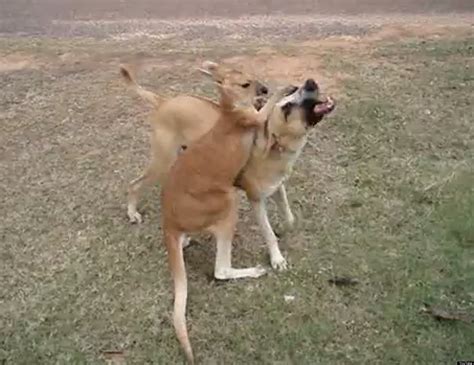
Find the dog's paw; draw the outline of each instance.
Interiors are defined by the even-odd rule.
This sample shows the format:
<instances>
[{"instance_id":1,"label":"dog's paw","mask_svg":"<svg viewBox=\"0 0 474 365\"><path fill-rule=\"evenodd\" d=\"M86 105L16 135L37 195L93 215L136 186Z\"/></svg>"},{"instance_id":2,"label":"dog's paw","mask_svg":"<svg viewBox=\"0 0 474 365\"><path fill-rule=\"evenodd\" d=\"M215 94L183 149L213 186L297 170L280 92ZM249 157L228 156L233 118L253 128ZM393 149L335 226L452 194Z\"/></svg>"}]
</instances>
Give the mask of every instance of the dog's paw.
<instances>
[{"instance_id":1,"label":"dog's paw","mask_svg":"<svg viewBox=\"0 0 474 365\"><path fill-rule=\"evenodd\" d=\"M220 280L227 280L247 278L257 278L267 273L267 269L261 266L246 268L239 269L233 268L216 268L214 275L215 279Z\"/></svg>"},{"instance_id":2,"label":"dog's paw","mask_svg":"<svg viewBox=\"0 0 474 365\"><path fill-rule=\"evenodd\" d=\"M288 264L285 258L280 254L279 255L275 255L275 256L271 258L271 265L274 270L283 271L287 270L288 266Z\"/></svg>"},{"instance_id":3,"label":"dog's paw","mask_svg":"<svg viewBox=\"0 0 474 365\"><path fill-rule=\"evenodd\" d=\"M299 210L295 210L294 212L290 211L289 214L286 215L285 219L284 228L286 232L289 232L294 231L300 229L303 221L301 216L301 212Z\"/></svg>"},{"instance_id":4,"label":"dog's paw","mask_svg":"<svg viewBox=\"0 0 474 365\"><path fill-rule=\"evenodd\" d=\"M133 224L139 224L143 222L142 215L136 211L134 212L128 212L129 222Z\"/></svg>"},{"instance_id":5,"label":"dog's paw","mask_svg":"<svg viewBox=\"0 0 474 365\"><path fill-rule=\"evenodd\" d=\"M260 265L259 265L254 268L254 275L253 273L252 277L257 278L262 276L266 274L267 274L267 269L264 267Z\"/></svg>"},{"instance_id":6,"label":"dog's paw","mask_svg":"<svg viewBox=\"0 0 474 365\"><path fill-rule=\"evenodd\" d=\"M286 219L285 226L286 224L286 229L290 231L291 230L294 228L295 228L295 224L296 220L292 212L291 215L290 213Z\"/></svg>"}]
</instances>

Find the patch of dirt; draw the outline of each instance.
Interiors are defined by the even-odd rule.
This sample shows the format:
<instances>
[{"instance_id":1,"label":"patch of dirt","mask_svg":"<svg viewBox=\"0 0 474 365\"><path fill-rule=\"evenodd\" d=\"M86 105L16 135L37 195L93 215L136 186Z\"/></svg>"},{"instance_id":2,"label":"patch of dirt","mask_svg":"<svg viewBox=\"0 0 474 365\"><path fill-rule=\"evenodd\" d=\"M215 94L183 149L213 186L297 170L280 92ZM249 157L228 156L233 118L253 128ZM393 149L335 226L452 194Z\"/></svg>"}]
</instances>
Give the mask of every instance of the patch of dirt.
<instances>
[{"instance_id":1,"label":"patch of dirt","mask_svg":"<svg viewBox=\"0 0 474 365\"><path fill-rule=\"evenodd\" d=\"M253 56L239 56L228 58L223 60L224 63L258 76L259 77L270 80L278 84L284 84L291 83L298 85L307 78L311 77L318 81L324 93L328 93L337 97L338 85L349 76L342 73L336 74L332 73L330 74L325 71L325 65L314 55L284 56L271 49L266 49Z\"/></svg>"},{"instance_id":2,"label":"patch of dirt","mask_svg":"<svg viewBox=\"0 0 474 365\"><path fill-rule=\"evenodd\" d=\"M469 26L465 24L451 25L426 23L414 24L394 24L383 27L378 31L366 37L366 41L374 41L397 40L414 37L430 38L448 35L459 35L473 30L473 25Z\"/></svg>"},{"instance_id":3,"label":"patch of dirt","mask_svg":"<svg viewBox=\"0 0 474 365\"><path fill-rule=\"evenodd\" d=\"M16 54L0 57L0 73L5 72L11 72L26 69L36 69L40 67L40 63L39 63L31 57L29 57L24 55Z\"/></svg>"},{"instance_id":4,"label":"patch of dirt","mask_svg":"<svg viewBox=\"0 0 474 365\"><path fill-rule=\"evenodd\" d=\"M137 71L142 71L146 72L167 70L171 68L183 66L186 62L182 60L178 60L172 63L159 57L154 57L146 54L129 52L119 52L96 54L89 52L66 52L55 55L45 55L21 53L13 53L6 55L0 55L0 73L8 73L22 70L55 69L66 73L107 68L117 68L121 64L125 64Z\"/></svg>"},{"instance_id":5,"label":"patch of dirt","mask_svg":"<svg viewBox=\"0 0 474 365\"><path fill-rule=\"evenodd\" d=\"M267 79L274 80L278 83L292 82L297 84L308 77L313 77L320 83L323 91L337 97L340 83L350 77L342 72L326 72L324 63L319 55L323 56L327 52L339 48L343 48L352 52L358 52L362 49L367 49L375 43L383 41L396 41L401 39L414 38L428 39L449 36L457 36L471 32L474 28L465 24L449 25L442 22L434 24L423 20L415 24L394 23L382 27L378 30L362 36L345 35L341 36L332 36L317 40L298 42L292 46L301 46L301 53L296 56L284 56L275 49L268 47L261 48L255 56L237 56L225 59L223 62L246 71Z\"/></svg>"},{"instance_id":6,"label":"patch of dirt","mask_svg":"<svg viewBox=\"0 0 474 365\"><path fill-rule=\"evenodd\" d=\"M4 56L0 56L0 72L13 72L27 69L29 70L48 69L61 67L66 68L70 68L70 66L76 66L82 64L90 60L91 57L87 55L81 55L71 52L66 52L56 56L37 54L36 55L24 53L12 53Z\"/></svg>"},{"instance_id":7,"label":"patch of dirt","mask_svg":"<svg viewBox=\"0 0 474 365\"><path fill-rule=\"evenodd\" d=\"M336 36L330 36L323 39L312 41L303 41L300 45L305 46L330 49L333 48L356 48L360 49L361 46L369 46L376 42L387 41L395 41L408 38L421 38L430 39L445 36L459 36L468 33L473 32L473 26L466 23L451 25L435 23L430 23L425 20L415 24L409 24L399 23L389 24L379 28L378 30L361 36L350 35Z\"/></svg>"}]
</instances>

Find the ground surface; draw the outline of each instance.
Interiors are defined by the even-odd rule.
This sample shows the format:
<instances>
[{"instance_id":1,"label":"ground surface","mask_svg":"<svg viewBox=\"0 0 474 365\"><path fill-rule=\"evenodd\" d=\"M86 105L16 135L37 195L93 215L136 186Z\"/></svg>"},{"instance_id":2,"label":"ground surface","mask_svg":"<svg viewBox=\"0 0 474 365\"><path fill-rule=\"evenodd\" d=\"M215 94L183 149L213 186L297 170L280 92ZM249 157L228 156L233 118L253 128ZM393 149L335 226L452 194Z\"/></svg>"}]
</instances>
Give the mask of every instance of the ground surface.
<instances>
[{"instance_id":1,"label":"ground surface","mask_svg":"<svg viewBox=\"0 0 474 365\"><path fill-rule=\"evenodd\" d=\"M281 13L265 16L265 3L210 2L173 9L170 2L139 2L133 7L122 2L47 2L0 1L0 181L3 217L0 222L0 364L103 363L111 357L119 364L173 364L183 361L170 322L171 292L164 251L160 243L158 187L145 195L141 208L147 221L141 226L129 226L125 217L125 195L127 182L138 175L148 156L146 106L124 88L117 71L122 61L139 65L139 82L164 94L187 92L210 95L214 89L193 70L200 60L211 59L250 69L271 84L313 76L339 101L337 112L316 129L288 184L290 199L299 219L297 229L282 236L281 244L291 264L290 271L255 280L221 283L212 280L213 245L204 241L186 251L190 282L188 318L191 338L198 359L205 364L326 364L336 362L359 364L434 364L474 359L474 326L460 321L437 321L421 311L425 303L468 313L474 310L474 130L472 125L474 80L472 13L447 14L450 10L469 11L470 1L431 3L437 14L423 15L429 1L389 5L406 14L336 15L362 9L374 13L386 8L369 2L341 1L336 9L320 5L313 16L306 12L309 2L271 3ZM261 236L244 201L234 251L235 266L254 265L268 260ZM361 284L347 288L333 287L326 281L337 274L357 278ZM204 14L233 16L233 20L196 17ZM272 221L279 230L282 223L271 205ZM133 20L148 12L149 20ZM242 12L252 17L236 18Z\"/></svg>"}]
</instances>

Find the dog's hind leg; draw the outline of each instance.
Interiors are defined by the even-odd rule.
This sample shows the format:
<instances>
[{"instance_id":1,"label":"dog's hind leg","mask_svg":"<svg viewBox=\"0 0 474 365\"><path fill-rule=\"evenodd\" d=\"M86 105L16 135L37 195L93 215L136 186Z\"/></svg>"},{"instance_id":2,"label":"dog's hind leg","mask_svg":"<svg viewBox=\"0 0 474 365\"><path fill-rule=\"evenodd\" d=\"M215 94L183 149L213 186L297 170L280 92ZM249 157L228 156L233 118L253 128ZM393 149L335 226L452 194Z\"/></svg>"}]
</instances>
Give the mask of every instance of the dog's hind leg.
<instances>
[{"instance_id":1,"label":"dog's hind leg","mask_svg":"<svg viewBox=\"0 0 474 365\"><path fill-rule=\"evenodd\" d=\"M295 218L291 210L288 200L285 187L283 183L279 187L277 191L272 195L272 197L277 205L280 212L284 217L286 222L287 228L292 228L295 222Z\"/></svg>"},{"instance_id":2,"label":"dog's hind leg","mask_svg":"<svg viewBox=\"0 0 474 365\"><path fill-rule=\"evenodd\" d=\"M138 199L144 188L152 185L159 181L161 176L161 170L159 165L154 161L152 161L141 176L135 179L130 183L128 191L127 214L131 223L142 223L142 216L137 210Z\"/></svg>"},{"instance_id":3,"label":"dog's hind leg","mask_svg":"<svg viewBox=\"0 0 474 365\"><path fill-rule=\"evenodd\" d=\"M138 199L144 189L159 182L159 183L163 184L169 170L176 159L179 151L175 146L181 146L168 136L165 130L157 130L154 132L162 138L160 139L153 135L152 138L152 149L151 160L148 166L142 175L130 183L128 191L128 198L127 213L131 223L142 223L142 216L137 210Z\"/></svg>"},{"instance_id":4,"label":"dog's hind leg","mask_svg":"<svg viewBox=\"0 0 474 365\"><path fill-rule=\"evenodd\" d=\"M281 253L280 248L279 250L278 240L271 226L269 221L265 203L265 200L262 198L256 201L252 200L251 203L252 207L259 225L260 225L263 234L269 251L271 263L272 268L279 270L283 270L287 269L287 262Z\"/></svg>"},{"instance_id":5,"label":"dog's hind leg","mask_svg":"<svg viewBox=\"0 0 474 365\"><path fill-rule=\"evenodd\" d=\"M243 268L241 269L232 268L231 262L232 242L234 235L235 226L238 218L237 205L235 197L231 209L227 217L212 227L211 231L214 235L216 239L217 245L215 267L214 275L216 279L223 280L243 278L249 277L256 278L265 274L267 270L262 267Z\"/></svg>"}]
</instances>

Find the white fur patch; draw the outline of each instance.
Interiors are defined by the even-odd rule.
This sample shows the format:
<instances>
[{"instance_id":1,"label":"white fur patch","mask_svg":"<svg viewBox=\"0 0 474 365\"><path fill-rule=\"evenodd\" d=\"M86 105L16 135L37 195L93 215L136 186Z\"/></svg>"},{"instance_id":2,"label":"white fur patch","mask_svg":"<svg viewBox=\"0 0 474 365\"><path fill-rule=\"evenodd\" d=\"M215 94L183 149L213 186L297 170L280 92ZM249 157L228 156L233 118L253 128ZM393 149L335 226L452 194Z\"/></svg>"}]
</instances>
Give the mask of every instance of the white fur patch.
<instances>
[{"instance_id":1,"label":"white fur patch","mask_svg":"<svg viewBox=\"0 0 474 365\"><path fill-rule=\"evenodd\" d=\"M277 106L281 107L288 103L298 103L301 101L302 97L301 98L302 93L302 89L300 88L293 93L283 98L276 104Z\"/></svg>"}]
</instances>

